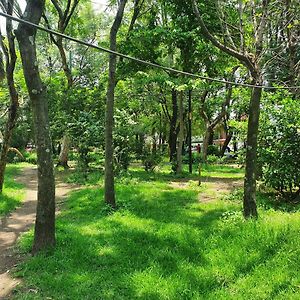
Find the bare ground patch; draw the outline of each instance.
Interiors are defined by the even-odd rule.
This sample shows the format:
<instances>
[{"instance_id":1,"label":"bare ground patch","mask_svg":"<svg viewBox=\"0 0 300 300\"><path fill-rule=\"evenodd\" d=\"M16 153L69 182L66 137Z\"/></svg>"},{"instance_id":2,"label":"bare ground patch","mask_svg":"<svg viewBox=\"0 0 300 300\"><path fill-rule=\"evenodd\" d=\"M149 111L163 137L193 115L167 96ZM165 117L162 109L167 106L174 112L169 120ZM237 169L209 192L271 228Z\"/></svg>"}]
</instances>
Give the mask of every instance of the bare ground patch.
<instances>
[{"instance_id":1,"label":"bare ground patch","mask_svg":"<svg viewBox=\"0 0 300 300\"><path fill-rule=\"evenodd\" d=\"M208 188L200 192L198 196L199 202L212 202L217 200L227 194L228 194L234 190L243 186L243 179L233 178L209 177L203 177L201 184L202 185ZM194 186L198 185L198 180L192 180L183 178L176 180L172 181L169 183L172 188L181 189L186 189L193 185Z\"/></svg>"}]
</instances>

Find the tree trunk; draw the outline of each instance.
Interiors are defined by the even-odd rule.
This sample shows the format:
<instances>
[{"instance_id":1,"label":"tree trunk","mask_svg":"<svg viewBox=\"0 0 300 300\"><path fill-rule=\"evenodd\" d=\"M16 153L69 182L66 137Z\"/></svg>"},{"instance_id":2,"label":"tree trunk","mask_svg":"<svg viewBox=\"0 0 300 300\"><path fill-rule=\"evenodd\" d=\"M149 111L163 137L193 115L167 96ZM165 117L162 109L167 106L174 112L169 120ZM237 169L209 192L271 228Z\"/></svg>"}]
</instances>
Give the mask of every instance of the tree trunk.
<instances>
[{"instance_id":1,"label":"tree trunk","mask_svg":"<svg viewBox=\"0 0 300 300\"><path fill-rule=\"evenodd\" d=\"M17 58L15 50L15 45L13 32L12 21L8 19L6 21L6 33L8 41L8 49L3 42L2 35L1 38L1 47L6 59L6 77L10 98L10 106L8 112L8 118L6 123L0 157L0 194L3 190L5 169L6 169L7 157L9 146L13 132L15 126L17 121L17 114L19 106L18 94L15 85L14 78L14 74L15 66ZM7 3L7 13L12 15L13 11L14 1L12 1Z\"/></svg>"},{"instance_id":2,"label":"tree trunk","mask_svg":"<svg viewBox=\"0 0 300 300\"><path fill-rule=\"evenodd\" d=\"M38 67L35 42L36 34L36 29L24 24L19 24L16 34L18 41L23 67L23 71L32 107L35 129L35 136L37 151L38 173L38 196L33 248L32 250L34 254L42 250L55 246L55 184L53 168L52 153L52 149L48 116L48 108L46 94L46 90L41 80ZM24 20L37 24L39 23L44 7L45 1L27 0L27 5L24 14Z\"/></svg>"},{"instance_id":3,"label":"tree trunk","mask_svg":"<svg viewBox=\"0 0 300 300\"><path fill-rule=\"evenodd\" d=\"M247 137L246 160L245 178L244 185L244 214L245 218L257 217L256 196L256 186L257 152L257 141L259 121L260 103L262 92L262 88L253 88L250 103L249 116ZM259 80L258 80L252 82L259 84L262 82Z\"/></svg>"},{"instance_id":4,"label":"tree trunk","mask_svg":"<svg viewBox=\"0 0 300 300\"><path fill-rule=\"evenodd\" d=\"M105 142L105 202L109 205L114 208L116 207L115 195L114 182L114 176L113 155L114 151L113 144L113 137L114 115L114 96L116 81L116 54L109 54L109 76L107 93L106 112ZM119 4L118 10L113 24L110 33L110 50L116 51L116 39L118 31L120 27L123 16L124 10L127 0L121 0Z\"/></svg>"},{"instance_id":5,"label":"tree trunk","mask_svg":"<svg viewBox=\"0 0 300 300\"><path fill-rule=\"evenodd\" d=\"M192 92L193 91L189 90L188 95L188 143L189 161L189 173L192 173L193 169L193 165L192 148Z\"/></svg>"},{"instance_id":6,"label":"tree trunk","mask_svg":"<svg viewBox=\"0 0 300 300\"><path fill-rule=\"evenodd\" d=\"M176 172L177 174L181 174L182 172L182 152L184 137L184 128L183 109L183 92L180 92L179 103L179 115L180 127L178 136L178 140L177 159L177 167Z\"/></svg>"},{"instance_id":7,"label":"tree trunk","mask_svg":"<svg viewBox=\"0 0 300 300\"><path fill-rule=\"evenodd\" d=\"M62 65L64 73L67 79L68 85L68 89L72 87L73 85L73 81L72 72L70 68L69 67L67 60L66 54L63 45L62 40L60 37L57 41L57 47L59 51L62 62Z\"/></svg>"},{"instance_id":8,"label":"tree trunk","mask_svg":"<svg viewBox=\"0 0 300 300\"><path fill-rule=\"evenodd\" d=\"M212 134L213 134L213 130L211 129L210 125L207 125L207 126L204 139L203 143L202 152L202 157L204 162L208 161L207 160L208 150L208 148Z\"/></svg>"},{"instance_id":9,"label":"tree trunk","mask_svg":"<svg viewBox=\"0 0 300 300\"><path fill-rule=\"evenodd\" d=\"M221 150L220 156L223 157L228 146L232 138L233 134L231 133L230 133L226 135L226 138Z\"/></svg>"},{"instance_id":10,"label":"tree trunk","mask_svg":"<svg viewBox=\"0 0 300 300\"><path fill-rule=\"evenodd\" d=\"M61 149L59 156L59 160L57 164L57 166L61 166L65 168L65 169L69 168L68 163L68 157L70 145L70 139L66 133L63 137Z\"/></svg>"},{"instance_id":11,"label":"tree trunk","mask_svg":"<svg viewBox=\"0 0 300 300\"><path fill-rule=\"evenodd\" d=\"M170 162L174 161L176 157L177 136L177 125L178 113L177 94L176 90L173 89L172 92L172 115L170 123L169 141L170 161Z\"/></svg>"}]
</instances>

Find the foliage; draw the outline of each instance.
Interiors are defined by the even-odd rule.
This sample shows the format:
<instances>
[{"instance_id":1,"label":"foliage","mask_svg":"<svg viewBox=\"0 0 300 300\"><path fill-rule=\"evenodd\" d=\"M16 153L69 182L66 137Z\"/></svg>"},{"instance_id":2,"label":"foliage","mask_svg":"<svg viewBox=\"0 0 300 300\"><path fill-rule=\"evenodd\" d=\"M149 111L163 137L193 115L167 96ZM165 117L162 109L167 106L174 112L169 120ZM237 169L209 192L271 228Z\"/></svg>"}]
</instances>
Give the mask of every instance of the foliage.
<instances>
[{"instance_id":1,"label":"foliage","mask_svg":"<svg viewBox=\"0 0 300 300\"><path fill-rule=\"evenodd\" d=\"M23 189L23 185L16 182L15 180L16 176L20 174L20 171L21 165L7 165L5 176L5 178L3 194L0 194L0 217L1 217L7 214L12 211L18 206L19 206L21 202L24 195L22 189Z\"/></svg>"},{"instance_id":2,"label":"foliage","mask_svg":"<svg viewBox=\"0 0 300 300\"><path fill-rule=\"evenodd\" d=\"M283 193L287 193L292 194L300 188L300 175L299 171L300 167L300 111L298 101L290 98L287 94L268 94L269 99L264 103L264 107L262 115L262 127L260 133L259 159L262 167L263 178L268 185Z\"/></svg>"},{"instance_id":3,"label":"foliage","mask_svg":"<svg viewBox=\"0 0 300 300\"><path fill-rule=\"evenodd\" d=\"M214 145L209 145L208 147L207 154L210 155L218 156L220 155L220 151L218 146Z\"/></svg>"},{"instance_id":4,"label":"foliage","mask_svg":"<svg viewBox=\"0 0 300 300\"><path fill-rule=\"evenodd\" d=\"M218 162L219 161L219 157L215 155L211 154L213 155L209 155L207 158L207 163L212 164L214 164Z\"/></svg>"},{"instance_id":5,"label":"foliage","mask_svg":"<svg viewBox=\"0 0 300 300\"><path fill-rule=\"evenodd\" d=\"M37 153L34 151L24 151L23 154L24 157L26 162L32 164L36 165L37 163Z\"/></svg>"},{"instance_id":6,"label":"foliage","mask_svg":"<svg viewBox=\"0 0 300 300\"><path fill-rule=\"evenodd\" d=\"M120 110L116 110L115 117L114 145L115 153L115 158L116 168L117 172L123 170L127 170L134 152L135 136L135 127L136 123L133 116L129 112L124 109Z\"/></svg>"},{"instance_id":7,"label":"foliage","mask_svg":"<svg viewBox=\"0 0 300 300\"><path fill-rule=\"evenodd\" d=\"M150 172L154 171L155 167L157 167L160 163L162 161L162 157L160 153L155 151L154 152L148 151L146 150L143 155L142 160L143 166L144 164L145 171Z\"/></svg>"}]
</instances>

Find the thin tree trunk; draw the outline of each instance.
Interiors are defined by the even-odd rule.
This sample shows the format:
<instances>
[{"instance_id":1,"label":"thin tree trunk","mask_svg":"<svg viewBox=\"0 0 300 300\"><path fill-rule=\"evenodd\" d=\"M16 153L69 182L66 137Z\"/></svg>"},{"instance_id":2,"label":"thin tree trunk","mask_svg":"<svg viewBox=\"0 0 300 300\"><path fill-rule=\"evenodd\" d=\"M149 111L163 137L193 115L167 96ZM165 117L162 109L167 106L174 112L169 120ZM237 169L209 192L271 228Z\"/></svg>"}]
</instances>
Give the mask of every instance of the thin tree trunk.
<instances>
[{"instance_id":1,"label":"thin tree trunk","mask_svg":"<svg viewBox=\"0 0 300 300\"><path fill-rule=\"evenodd\" d=\"M193 91L189 90L188 95L188 143L189 161L189 173L192 173L193 169L193 165L192 150L192 92Z\"/></svg>"},{"instance_id":2,"label":"thin tree trunk","mask_svg":"<svg viewBox=\"0 0 300 300\"><path fill-rule=\"evenodd\" d=\"M57 42L57 47L59 51L62 62L62 65L64 73L67 79L68 85L68 89L72 87L73 85L73 80L72 73L71 69L70 69L68 64L66 55L65 50L63 46L62 39L59 39Z\"/></svg>"},{"instance_id":3,"label":"thin tree trunk","mask_svg":"<svg viewBox=\"0 0 300 300\"><path fill-rule=\"evenodd\" d=\"M115 195L114 182L114 175L113 156L114 152L113 141L114 114L114 96L116 81L116 55L110 53L109 60L109 76L107 93L106 112L105 142L105 202L109 205L114 208L116 207ZM116 40L117 34L121 24L125 7L127 0L121 0L119 4L118 10L113 24L110 33L110 50L116 51Z\"/></svg>"},{"instance_id":4,"label":"thin tree trunk","mask_svg":"<svg viewBox=\"0 0 300 300\"><path fill-rule=\"evenodd\" d=\"M71 1L73 0L67 0L65 5L56 0L51 0L51 1L55 8L57 12L59 17L57 30L63 34L66 30L71 19L79 3L79 0ZM61 59L63 71L67 80L67 90L71 89L74 83L71 68L68 64L66 53L63 44L63 39L60 37L55 38L55 36L50 33L50 39L56 46L58 48ZM69 150L70 138L65 131L63 138L63 146L59 154L59 158L57 166L63 166L64 168L68 168L68 154ZM48 27L51 28L48 20L45 14L43 16Z\"/></svg>"},{"instance_id":5,"label":"thin tree trunk","mask_svg":"<svg viewBox=\"0 0 300 300\"><path fill-rule=\"evenodd\" d=\"M38 172L38 196L33 248L32 250L34 254L42 250L55 246L55 184L53 168L52 153L52 149L48 116L48 108L46 94L46 90L41 80L38 67L35 41L36 33L36 29L23 24L19 24L16 34L19 45L23 67L23 71L32 107L35 129L35 137L37 150ZM24 20L37 24L39 23L44 7L45 1L27 0L27 5L24 14Z\"/></svg>"},{"instance_id":6,"label":"thin tree trunk","mask_svg":"<svg viewBox=\"0 0 300 300\"><path fill-rule=\"evenodd\" d=\"M233 134L231 133L230 133L226 135L226 138L221 150L220 156L223 157L228 146L232 138Z\"/></svg>"},{"instance_id":7,"label":"thin tree trunk","mask_svg":"<svg viewBox=\"0 0 300 300\"><path fill-rule=\"evenodd\" d=\"M17 114L19 106L18 94L15 86L14 77L14 72L17 58L15 49L15 45L13 32L12 21L7 19L6 22L6 33L8 41L8 48L3 42L2 36L0 36L1 40L1 47L6 59L6 79L10 97L10 106L8 112L8 117L5 128L3 139L2 147L0 157L0 194L3 190L5 169L6 169L7 155L13 131L17 121ZM7 13L12 15L13 11L14 2L13 0L7 3Z\"/></svg>"},{"instance_id":8,"label":"thin tree trunk","mask_svg":"<svg viewBox=\"0 0 300 300\"><path fill-rule=\"evenodd\" d=\"M262 88L253 88L250 103L249 117L248 126L247 138L246 159L245 179L244 184L244 214L245 218L257 217L256 196L256 182L257 160L257 140L259 123L260 103L262 92ZM253 81L256 83L260 83L262 81Z\"/></svg>"},{"instance_id":9,"label":"thin tree trunk","mask_svg":"<svg viewBox=\"0 0 300 300\"><path fill-rule=\"evenodd\" d=\"M213 132L213 131L208 123L206 130L204 139L203 143L202 152L202 157L204 162L208 161L207 160L208 151L208 147L210 142L211 136Z\"/></svg>"},{"instance_id":10,"label":"thin tree trunk","mask_svg":"<svg viewBox=\"0 0 300 300\"><path fill-rule=\"evenodd\" d=\"M177 125L178 113L177 94L176 90L172 90L172 116L170 122L169 142L170 160L170 162L174 161L176 157L176 153L177 135Z\"/></svg>"},{"instance_id":11,"label":"thin tree trunk","mask_svg":"<svg viewBox=\"0 0 300 300\"><path fill-rule=\"evenodd\" d=\"M178 136L178 140L177 159L177 167L176 172L177 174L181 174L182 172L182 151L184 139L184 128L183 109L183 92L180 92L179 103L179 117L180 127Z\"/></svg>"},{"instance_id":12,"label":"thin tree trunk","mask_svg":"<svg viewBox=\"0 0 300 300\"><path fill-rule=\"evenodd\" d=\"M57 166L61 166L65 168L65 169L69 168L68 161L68 157L70 146L70 139L68 135L66 134L64 134L62 142L61 150L59 154L59 160L57 164Z\"/></svg>"}]
</instances>

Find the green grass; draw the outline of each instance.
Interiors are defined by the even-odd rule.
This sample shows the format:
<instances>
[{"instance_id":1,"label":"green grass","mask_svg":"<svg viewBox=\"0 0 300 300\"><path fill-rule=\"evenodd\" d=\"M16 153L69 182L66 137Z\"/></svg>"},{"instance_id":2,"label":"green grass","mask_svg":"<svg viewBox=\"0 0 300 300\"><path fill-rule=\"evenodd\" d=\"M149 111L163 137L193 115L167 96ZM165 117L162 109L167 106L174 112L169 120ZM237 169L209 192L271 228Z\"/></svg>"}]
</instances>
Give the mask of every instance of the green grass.
<instances>
[{"instance_id":1,"label":"green grass","mask_svg":"<svg viewBox=\"0 0 300 300\"><path fill-rule=\"evenodd\" d=\"M145 172L142 166L131 166L128 171L117 175L116 181L120 183L124 182L129 180L130 182L138 180L139 181L151 181L168 182L171 180L179 180L182 178L189 180L198 180L198 165L193 165L193 172L191 175L188 171L188 166L186 165L183 166L183 174L179 175L172 174L171 167L169 163L165 163L156 168L154 172ZM202 179L208 178L223 179L242 179L244 176L244 169L239 168L226 165L213 165L203 164L201 167L201 173ZM66 181L70 183L84 184L93 185L98 184L103 182L103 170L95 169L97 170L92 169L84 175L82 172L74 171L69 176ZM62 170L59 173L64 177L66 177L66 171Z\"/></svg>"},{"instance_id":2,"label":"green grass","mask_svg":"<svg viewBox=\"0 0 300 300\"><path fill-rule=\"evenodd\" d=\"M260 206L259 210L260 218L256 221L244 221L241 212L241 193L237 192L223 200L210 203L198 203L198 193L210 192L207 186L202 187L192 186L188 189L175 189L170 186L164 174L136 174L139 170L132 170L130 174L118 180L117 193L119 208L118 212L113 212L103 204L103 189L99 187L91 187L72 193L57 221L57 247L51 255L43 254L30 258L18 268L17 275L23 278L24 286L15 292L15 299L158 299L300 299L300 266L299 262L300 250L300 213L297 208L293 213L271 207L272 200L263 195L259 195ZM29 251L32 241L32 233L22 238L20 246L23 252ZM228 174L236 174L234 170L229 170Z\"/></svg>"},{"instance_id":3,"label":"green grass","mask_svg":"<svg viewBox=\"0 0 300 300\"><path fill-rule=\"evenodd\" d=\"M22 167L22 164L8 164L6 170L5 175L5 179L3 193L0 197L0 217L5 215L12 211L13 210L18 206L19 206L22 200L24 195L23 190L23 185L16 182L15 182L14 178L19 174Z\"/></svg>"}]
</instances>

